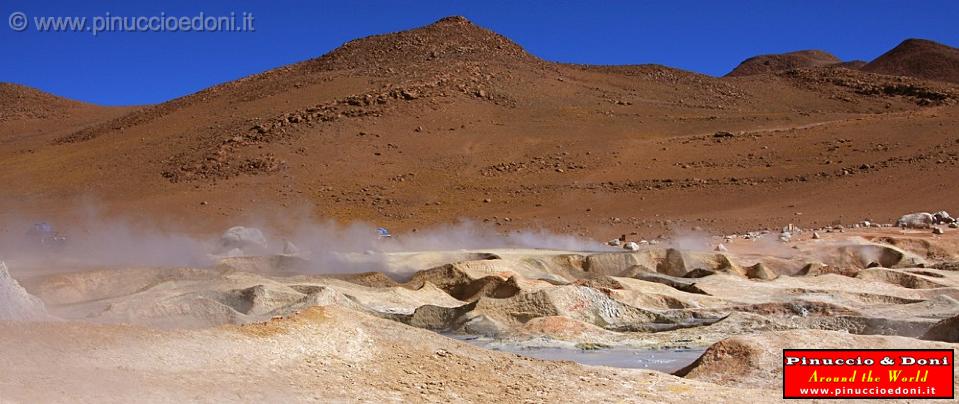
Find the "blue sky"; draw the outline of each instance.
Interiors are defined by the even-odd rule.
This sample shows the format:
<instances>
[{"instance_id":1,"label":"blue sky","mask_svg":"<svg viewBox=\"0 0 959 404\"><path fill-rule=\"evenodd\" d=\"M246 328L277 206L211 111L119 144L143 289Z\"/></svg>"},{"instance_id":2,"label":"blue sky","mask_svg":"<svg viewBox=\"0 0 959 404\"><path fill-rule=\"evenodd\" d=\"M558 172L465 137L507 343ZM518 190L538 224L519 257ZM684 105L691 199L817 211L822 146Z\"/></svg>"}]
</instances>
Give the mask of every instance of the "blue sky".
<instances>
[{"instance_id":1,"label":"blue sky","mask_svg":"<svg viewBox=\"0 0 959 404\"><path fill-rule=\"evenodd\" d=\"M361 1L262 1L234 0L172 1L56 1L8 0L0 3L0 14L8 23L10 14L19 11L28 17L30 27L20 33L0 22L0 81L21 83L75 99L110 105L124 105L160 102L233 79L324 54L347 40L372 34L395 31L420 26L449 15L463 15L476 23L508 36L534 54L547 60L597 64L626 64L657 63L713 75L723 75L744 58L759 54L814 48L826 50L846 60L874 58L906 38L921 37L959 47L959 1L655 1ZM201 11L208 15L253 12L255 33L107 32L94 36L89 33L37 32L33 27L33 16L102 16L108 12L113 16L196 15Z\"/></svg>"}]
</instances>

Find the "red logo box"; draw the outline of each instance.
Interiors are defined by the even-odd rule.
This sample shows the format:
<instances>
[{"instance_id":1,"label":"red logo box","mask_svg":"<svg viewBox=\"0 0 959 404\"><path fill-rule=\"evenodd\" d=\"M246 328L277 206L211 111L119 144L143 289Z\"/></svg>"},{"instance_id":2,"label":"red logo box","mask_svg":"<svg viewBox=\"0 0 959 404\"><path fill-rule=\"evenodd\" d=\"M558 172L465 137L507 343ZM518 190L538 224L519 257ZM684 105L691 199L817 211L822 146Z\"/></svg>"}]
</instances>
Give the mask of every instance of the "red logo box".
<instances>
[{"instance_id":1,"label":"red logo box","mask_svg":"<svg viewBox=\"0 0 959 404\"><path fill-rule=\"evenodd\" d=\"M911 349L893 350L871 349L852 350L848 349L783 349L783 399L833 398L950 399L954 399L954 351L950 349Z\"/></svg>"}]
</instances>

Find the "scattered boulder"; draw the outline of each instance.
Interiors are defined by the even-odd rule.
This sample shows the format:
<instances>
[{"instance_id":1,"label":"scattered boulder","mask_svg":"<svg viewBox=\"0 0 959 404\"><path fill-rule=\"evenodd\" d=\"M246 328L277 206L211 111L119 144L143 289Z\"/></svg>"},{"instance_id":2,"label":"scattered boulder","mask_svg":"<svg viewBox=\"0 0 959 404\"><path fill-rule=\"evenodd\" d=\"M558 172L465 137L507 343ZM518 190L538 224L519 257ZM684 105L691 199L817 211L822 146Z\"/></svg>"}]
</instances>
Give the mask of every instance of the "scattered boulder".
<instances>
[{"instance_id":1,"label":"scattered boulder","mask_svg":"<svg viewBox=\"0 0 959 404\"><path fill-rule=\"evenodd\" d=\"M935 227L932 229L932 233L937 235L941 235L945 233L943 229L940 227Z\"/></svg>"},{"instance_id":2,"label":"scattered boulder","mask_svg":"<svg viewBox=\"0 0 959 404\"><path fill-rule=\"evenodd\" d=\"M631 251L638 251L639 249L639 245L635 242L628 242L622 247L625 249Z\"/></svg>"},{"instance_id":3,"label":"scattered boulder","mask_svg":"<svg viewBox=\"0 0 959 404\"><path fill-rule=\"evenodd\" d=\"M956 222L956 219L950 216L948 212L944 211L940 211L933 214L934 222L937 224L948 224Z\"/></svg>"},{"instance_id":4,"label":"scattered boulder","mask_svg":"<svg viewBox=\"0 0 959 404\"><path fill-rule=\"evenodd\" d=\"M896 227L906 228L923 229L929 229L935 222L934 216L932 214L925 212L919 212L905 215L896 221Z\"/></svg>"}]
</instances>

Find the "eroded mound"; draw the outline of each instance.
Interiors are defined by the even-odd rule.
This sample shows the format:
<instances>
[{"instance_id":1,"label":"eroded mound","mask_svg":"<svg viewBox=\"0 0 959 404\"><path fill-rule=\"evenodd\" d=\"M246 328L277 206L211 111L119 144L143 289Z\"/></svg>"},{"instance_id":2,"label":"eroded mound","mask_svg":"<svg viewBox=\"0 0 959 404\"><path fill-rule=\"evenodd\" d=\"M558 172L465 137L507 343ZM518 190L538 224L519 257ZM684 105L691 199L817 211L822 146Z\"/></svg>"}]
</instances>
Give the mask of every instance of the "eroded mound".
<instances>
[{"instance_id":1,"label":"eroded mound","mask_svg":"<svg viewBox=\"0 0 959 404\"><path fill-rule=\"evenodd\" d=\"M726 339L710 346L704 354L691 365L675 373L686 378L729 386L773 389L782 387L783 348L796 349L811 348L824 349L843 349L853 347L865 347L877 349L925 348L930 349L954 349L952 345L942 343L922 341L902 337L854 335L842 332L807 330L790 330L792 331L769 332Z\"/></svg>"},{"instance_id":2,"label":"eroded mound","mask_svg":"<svg viewBox=\"0 0 959 404\"><path fill-rule=\"evenodd\" d=\"M837 64L842 61L835 56L822 50L803 50L780 54L761 55L749 58L742 62L726 76L731 77L752 75L786 70L798 68L802 68L826 65Z\"/></svg>"},{"instance_id":3,"label":"eroded mound","mask_svg":"<svg viewBox=\"0 0 959 404\"><path fill-rule=\"evenodd\" d=\"M948 82L959 83L959 49L925 39L907 39L894 48L865 65L860 69L870 72L890 75L907 76Z\"/></svg>"},{"instance_id":4,"label":"eroded mound","mask_svg":"<svg viewBox=\"0 0 959 404\"><path fill-rule=\"evenodd\" d=\"M44 303L38 298L30 294L9 274L6 264L0 260L0 320L11 320L18 321L39 320L46 319L47 315Z\"/></svg>"}]
</instances>

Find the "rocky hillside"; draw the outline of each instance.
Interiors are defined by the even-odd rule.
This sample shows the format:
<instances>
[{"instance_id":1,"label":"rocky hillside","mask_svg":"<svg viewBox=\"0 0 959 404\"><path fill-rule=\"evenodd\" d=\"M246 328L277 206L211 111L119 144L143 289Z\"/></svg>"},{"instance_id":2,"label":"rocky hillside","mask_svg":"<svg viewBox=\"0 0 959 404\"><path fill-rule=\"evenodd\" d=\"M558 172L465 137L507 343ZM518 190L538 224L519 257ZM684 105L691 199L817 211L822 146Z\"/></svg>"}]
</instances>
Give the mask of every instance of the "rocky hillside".
<instances>
[{"instance_id":1,"label":"rocky hillside","mask_svg":"<svg viewBox=\"0 0 959 404\"><path fill-rule=\"evenodd\" d=\"M920 39L907 39L891 50L880 56L862 67L863 71L889 75L908 76L926 79L959 83L959 49L928 40Z\"/></svg>"},{"instance_id":2,"label":"rocky hillside","mask_svg":"<svg viewBox=\"0 0 959 404\"><path fill-rule=\"evenodd\" d=\"M0 122L24 119L53 118L61 116L71 109L81 107L82 103L60 97L29 87L12 83L0 82Z\"/></svg>"},{"instance_id":3,"label":"rocky hillside","mask_svg":"<svg viewBox=\"0 0 959 404\"><path fill-rule=\"evenodd\" d=\"M743 76L774 72L793 69L836 64L842 61L835 56L822 50L802 50L789 53L762 55L749 58L740 63L736 68L726 75L728 77Z\"/></svg>"},{"instance_id":4,"label":"rocky hillside","mask_svg":"<svg viewBox=\"0 0 959 404\"><path fill-rule=\"evenodd\" d=\"M889 182L956 168L958 144L951 138L957 89L948 83L898 78L831 66L810 67L734 78L717 78L658 65L594 66L547 62L527 53L522 47L461 17L449 17L421 28L353 40L323 56L219 85L157 105L124 109L99 109L74 119L41 120L0 126L0 156L6 168L0 175L5 187L4 212L39 212L46 217L69 216L76 203L63 198L95 197L106 209L181 220L198 231L220 231L244 218L295 206L317 217L349 221L367 221L397 229L408 229L467 218L503 228L547 227L575 233L642 232L655 236L682 226L741 230L773 221L829 223L849 215L890 218L932 203L955 187L936 188L954 177L938 174L917 185L931 192L896 192ZM851 198L856 187L873 189L884 196L812 212L799 208L796 195L817 195L837 201ZM833 58L812 52L805 57L825 63Z\"/></svg>"}]
</instances>

